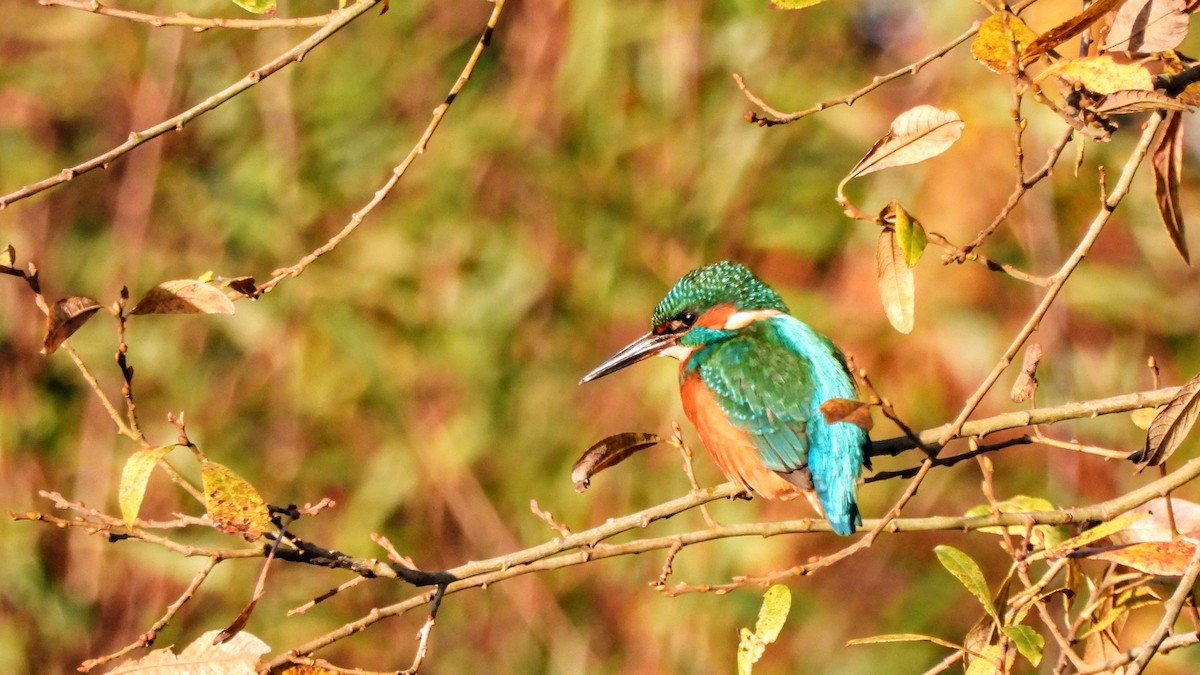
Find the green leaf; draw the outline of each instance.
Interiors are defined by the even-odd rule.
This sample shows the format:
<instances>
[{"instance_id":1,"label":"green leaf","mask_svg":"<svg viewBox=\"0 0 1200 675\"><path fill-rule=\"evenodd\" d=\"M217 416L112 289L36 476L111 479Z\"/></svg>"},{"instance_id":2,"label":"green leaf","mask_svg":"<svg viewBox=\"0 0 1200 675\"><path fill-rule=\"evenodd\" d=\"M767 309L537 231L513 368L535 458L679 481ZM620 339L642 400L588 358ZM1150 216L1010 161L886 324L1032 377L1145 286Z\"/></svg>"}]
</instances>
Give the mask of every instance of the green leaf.
<instances>
[{"instance_id":1,"label":"green leaf","mask_svg":"<svg viewBox=\"0 0 1200 675\"><path fill-rule=\"evenodd\" d=\"M275 0L233 0L234 4L250 12L258 14L273 13L276 6Z\"/></svg>"},{"instance_id":2,"label":"green leaf","mask_svg":"<svg viewBox=\"0 0 1200 675\"><path fill-rule=\"evenodd\" d=\"M903 254L905 261L910 268L914 267L922 255L928 243L927 236L922 225L914 219L898 202L892 201L894 215L897 243Z\"/></svg>"},{"instance_id":3,"label":"green leaf","mask_svg":"<svg viewBox=\"0 0 1200 675\"><path fill-rule=\"evenodd\" d=\"M1009 637L1016 646L1019 652L1030 662L1032 666L1037 667L1042 657L1045 645L1045 640L1043 636L1029 626L1021 625L1003 626L1002 631Z\"/></svg>"},{"instance_id":4,"label":"green leaf","mask_svg":"<svg viewBox=\"0 0 1200 675\"><path fill-rule=\"evenodd\" d=\"M827 0L771 0L771 6L779 9L792 10L801 9L820 4Z\"/></svg>"},{"instance_id":5,"label":"green leaf","mask_svg":"<svg viewBox=\"0 0 1200 675\"><path fill-rule=\"evenodd\" d=\"M737 656L738 675L751 675L754 664L760 660L765 650L766 645L773 643L778 636L785 622L791 606L790 590L786 586L777 584L770 587L765 593L754 633L743 627L740 631L740 638Z\"/></svg>"},{"instance_id":6,"label":"green leaf","mask_svg":"<svg viewBox=\"0 0 1200 675\"><path fill-rule=\"evenodd\" d=\"M176 446L175 444L141 449L131 455L123 467L118 492L119 504L126 526L131 528L139 512L152 470L163 457Z\"/></svg>"},{"instance_id":7,"label":"green leaf","mask_svg":"<svg viewBox=\"0 0 1200 675\"><path fill-rule=\"evenodd\" d=\"M1036 511L1053 511L1056 507L1046 499L1022 495L1018 495L997 503L996 506L1000 513L1024 513ZM1046 548L1055 546L1069 537L1069 530L1063 525L1036 525L1032 528L1033 534L1033 544ZM1027 530L1026 525L1013 525L1005 527L999 526L979 528L980 533L1003 534L1006 529L1009 535L1024 536ZM992 514L991 506L985 503L973 507L964 514L968 517L988 516Z\"/></svg>"},{"instance_id":8,"label":"green leaf","mask_svg":"<svg viewBox=\"0 0 1200 675\"><path fill-rule=\"evenodd\" d=\"M948 545L938 545L934 550L942 565L963 584L966 589L978 599L988 614L998 621L998 616L991 599L991 595L986 581L977 563L963 551Z\"/></svg>"},{"instance_id":9,"label":"green leaf","mask_svg":"<svg viewBox=\"0 0 1200 675\"><path fill-rule=\"evenodd\" d=\"M240 536L251 542L257 540L270 525L270 515L261 496L253 486L221 464L206 459L201 461L201 471L206 507L209 516L219 531Z\"/></svg>"}]
</instances>

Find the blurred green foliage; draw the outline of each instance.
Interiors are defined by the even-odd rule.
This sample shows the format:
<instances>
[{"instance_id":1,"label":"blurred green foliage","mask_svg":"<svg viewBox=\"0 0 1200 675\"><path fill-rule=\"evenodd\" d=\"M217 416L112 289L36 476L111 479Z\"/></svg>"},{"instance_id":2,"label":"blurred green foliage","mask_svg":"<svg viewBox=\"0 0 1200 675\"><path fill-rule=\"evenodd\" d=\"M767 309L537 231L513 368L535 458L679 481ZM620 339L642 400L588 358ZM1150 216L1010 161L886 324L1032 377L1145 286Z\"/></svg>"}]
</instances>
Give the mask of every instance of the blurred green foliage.
<instances>
[{"instance_id":1,"label":"blurred green foliage","mask_svg":"<svg viewBox=\"0 0 1200 675\"><path fill-rule=\"evenodd\" d=\"M832 189L899 111L924 102L958 110L968 125L962 142L941 159L857 181L850 192L869 211L897 198L928 228L963 243L990 221L1013 185L1007 81L971 61L964 48L858 102L772 130L747 124L733 70L778 108L797 109L850 91L935 49L982 16L975 3L831 2L804 12L773 11L765 1L510 0L491 47L426 153L360 231L303 275L229 317L140 317L130 323L129 342L143 427L155 443L175 439L165 414L184 410L195 443L254 483L272 504L336 499L338 508L296 526L303 537L362 556L383 556L366 535L379 531L426 570L505 553L554 536L527 508L531 497L575 530L682 494L688 487L677 456L658 448L598 477L585 495L573 492L569 466L597 438L626 429L665 433L681 414L672 365L660 361L580 389L579 375L644 328L653 305L678 276L703 262L737 257L781 290L797 314L836 339L917 428L943 423L987 372L1037 300L1030 288L977 266L940 267L931 248L918 270L916 330L900 337L885 322L874 286L874 231L841 217ZM124 284L137 296L159 281L202 274L267 276L326 240L368 199L412 145L469 54L491 8L487 3L411 1L363 17L309 55L233 101L111 165L0 212L0 240L40 266L47 295L86 294L110 303ZM0 190L9 191L92 156L217 91L301 39L305 31L205 31L152 27L34 3L0 0ZM753 623L759 592L665 598L648 589L663 560L653 554L530 576L446 599L432 642L435 672L724 673L734 669L738 627ZM1150 388L1145 358L1155 354L1169 384L1200 369L1196 277L1172 252L1153 209L1148 180L1141 181L1036 337L1046 348L1038 402L1051 403ZM0 519L0 672L63 672L136 639L181 591L201 563L148 547ZM868 552L791 585L796 612L755 672L875 673L919 671L945 655L928 644L843 648L846 639L891 631L961 636L977 617L937 565L932 545L947 540L987 565L992 542L929 534L880 539ZM134 445L119 438L65 354L38 357L43 321L19 281L0 282L0 505L15 512L50 508L36 491L49 489L114 512L120 467ZM1055 269L1095 208L1096 161L1123 161L1133 134L1119 133L1110 148L1091 146L1078 179L1065 167L1026 200L985 253L1038 273ZM293 618L283 613L346 580L345 574L280 564L248 629L281 650L409 594L395 582L374 581ZM1139 483L1125 467L1044 448L1015 448L995 456L998 492L1041 494L1061 505L1106 498ZM830 537L725 541L683 551L671 580L711 582L788 567L841 544ZM178 645L231 620L250 595L258 564L224 564L157 642ZM322 653L337 664L384 670L406 666L422 614L381 624ZM967 462L932 476L908 514L958 514L980 502L977 470ZM113 323L103 312L71 339L111 396L120 396ZM1124 418L1076 423L1058 434L1125 449L1140 444L1141 432ZM805 506L738 502L714 506L721 522L795 517ZM163 14L236 15L227 2L131 2L124 7ZM157 518L194 505L156 475L142 511ZM1029 161L1039 163L1062 121L1030 109ZM863 488L863 514L880 515L900 493L894 481ZM283 2L284 17L327 12L327 3ZM702 524L690 513L661 527L679 532ZM1009 409L1004 383L981 412ZM720 478L704 457L697 461L702 482ZM179 450L170 458L194 476L194 464Z\"/></svg>"}]
</instances>

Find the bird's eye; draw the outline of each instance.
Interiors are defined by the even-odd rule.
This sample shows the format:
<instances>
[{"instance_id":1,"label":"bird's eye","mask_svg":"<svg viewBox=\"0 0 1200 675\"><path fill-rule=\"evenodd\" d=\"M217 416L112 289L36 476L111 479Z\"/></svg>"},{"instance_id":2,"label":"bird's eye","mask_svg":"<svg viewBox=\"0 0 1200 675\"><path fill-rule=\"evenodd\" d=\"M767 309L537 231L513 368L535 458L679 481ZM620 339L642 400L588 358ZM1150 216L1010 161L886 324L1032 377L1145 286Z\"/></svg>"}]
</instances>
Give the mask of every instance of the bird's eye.
<instances>
[{"instance_id":1,"label":"bird's eye","mask_svg":"<svg viewBox=\"0 0 1200 675\"><path fill-rule=\"evenodd\" d=\"M668 324L668 330L671 332L683 332L689 329L695 322L698 316L693 312L682 312L674 317Z\"/></svg>"}]
</instances>

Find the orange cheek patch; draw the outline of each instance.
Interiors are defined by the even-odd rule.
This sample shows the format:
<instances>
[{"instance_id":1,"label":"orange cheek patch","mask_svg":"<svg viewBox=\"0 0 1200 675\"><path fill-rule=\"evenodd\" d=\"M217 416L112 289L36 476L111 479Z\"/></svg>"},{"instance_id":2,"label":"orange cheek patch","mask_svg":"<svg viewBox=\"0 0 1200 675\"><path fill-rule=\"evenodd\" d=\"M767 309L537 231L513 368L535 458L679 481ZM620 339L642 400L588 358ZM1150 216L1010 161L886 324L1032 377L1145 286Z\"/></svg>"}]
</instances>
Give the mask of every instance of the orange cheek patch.
<instances>
[{"instance_id":1,"label":"orange cheek patch","mask_svg":"<svg viewBox=\"0 0 1200 675\"><path fill-rule=\"evenodd\" d=\"M715 398L703 383L698 373L687 375L681 384L681 395L685 413L696 429L701 440L724 475L744 487L769 499L789 500L801 494L801 490L765 466L760 459L756 445L747 433L730 422Z\"/></svg>"},{"instance_id":2,"label":"orange cheek patch","mask_svg":"<svg viewBox=\"0 0 1200 675\"><path fill-rule=\"evenodd\" d=\"M715 329L724 329L729 317L736 313L736 308L731 304L722 304L714 307L703 314L697 319L696 324L703 327Z\"/></svg>"}]
</instances>

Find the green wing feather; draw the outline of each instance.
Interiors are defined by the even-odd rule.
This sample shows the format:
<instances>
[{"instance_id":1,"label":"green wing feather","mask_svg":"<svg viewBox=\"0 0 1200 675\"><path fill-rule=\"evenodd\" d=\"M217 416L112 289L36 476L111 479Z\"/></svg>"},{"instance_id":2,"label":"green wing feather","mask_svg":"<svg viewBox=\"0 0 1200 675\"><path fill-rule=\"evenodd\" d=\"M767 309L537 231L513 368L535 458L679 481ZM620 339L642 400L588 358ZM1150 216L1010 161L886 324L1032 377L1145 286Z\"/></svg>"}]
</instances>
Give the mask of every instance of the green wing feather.
<instances>
[{"instance_id":1,"label":"green wing feather","mask_svg":"<svg viewBox=\"0 0 1200 675\"><path fill-rule=\"evenodd\" d=\"M807 467L809 444L806 426L812 407L814 384L811 366L775 334L770 322L760 321L741 330L737 336L711 344L696 354L691 361L706 385L714 394L732 422L747 432L755 443L764 464L772 470L786 474Z\"/></svg>"}]
</instances>

